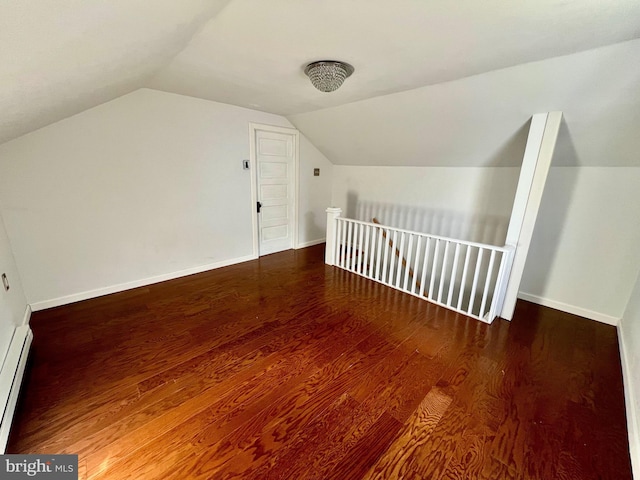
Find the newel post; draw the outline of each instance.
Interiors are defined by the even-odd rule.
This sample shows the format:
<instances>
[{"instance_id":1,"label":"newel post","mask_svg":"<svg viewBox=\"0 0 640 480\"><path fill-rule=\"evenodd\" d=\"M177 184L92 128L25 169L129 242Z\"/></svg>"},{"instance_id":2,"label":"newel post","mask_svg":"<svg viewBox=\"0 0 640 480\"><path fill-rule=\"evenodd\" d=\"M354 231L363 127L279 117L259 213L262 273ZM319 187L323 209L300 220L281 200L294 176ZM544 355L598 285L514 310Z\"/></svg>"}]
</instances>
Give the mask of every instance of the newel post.
<instances>
[{"instance_id":1,"label":"newel post","mask_svg":"<svg viewBox=\"0 0 640 480\"><path fill-rule=\"evenodd\" d=\"M326 240L325 263L329 265L335 265L336 238L337 220L341 215L343 209L336 207L330 207L326 209L327 217L326 236Z\"/></svg>"}]
</instances>

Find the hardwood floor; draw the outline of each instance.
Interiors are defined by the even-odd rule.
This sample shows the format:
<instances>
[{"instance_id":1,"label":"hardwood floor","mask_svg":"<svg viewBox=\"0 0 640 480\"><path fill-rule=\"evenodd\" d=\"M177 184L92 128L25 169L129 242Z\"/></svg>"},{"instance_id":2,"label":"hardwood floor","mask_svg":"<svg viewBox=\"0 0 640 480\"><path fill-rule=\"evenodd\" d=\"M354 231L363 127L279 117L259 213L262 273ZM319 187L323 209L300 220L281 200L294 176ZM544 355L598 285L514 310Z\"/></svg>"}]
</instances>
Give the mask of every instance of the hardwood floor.
<instances>
[{"instance_id":1,"label":"hardwood floor","mask_svg":"<svg viewBox=\"0 0 640 480\"><path fill-rule=\"evenodd\" d=\"M490 326L324 264L322 246L276 254L239 265L37 313L31 318L35 341L8 453L78 453L82 478L99 479L285 479L631 479L620 363L615 328L522 301L512 322L497 320Z\"/></svg>"}]
</instances>

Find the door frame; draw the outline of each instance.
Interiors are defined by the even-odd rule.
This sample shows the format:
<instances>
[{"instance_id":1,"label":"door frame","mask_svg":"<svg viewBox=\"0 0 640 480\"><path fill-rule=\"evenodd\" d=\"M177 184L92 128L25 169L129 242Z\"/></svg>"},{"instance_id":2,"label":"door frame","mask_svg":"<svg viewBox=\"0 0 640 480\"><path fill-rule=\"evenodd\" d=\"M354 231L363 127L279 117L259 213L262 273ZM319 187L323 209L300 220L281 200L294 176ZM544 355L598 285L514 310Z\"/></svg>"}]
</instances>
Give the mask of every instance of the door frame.
<instances>
[{"instance_id":1,"label":"door frame","mask_svg":"<svg viewBox=\"0 0 640 480\"><path fill-rule=\"evenodd\" d=\"M263 131L277 133L288 135L292 135L294 144L293 149L293 183L294 205L292 215L292 249L298 249L298 223L299 201L299 155L300 135L298 129L250 122L249 127L250 164L249 168L251 180L251 201L252 223L253 245L253 253L254 257L259 258L260 254L259 247L259 242L258 215L256 207L257 203L257 165L256 132Z\"/></svg>"}]
</instances>

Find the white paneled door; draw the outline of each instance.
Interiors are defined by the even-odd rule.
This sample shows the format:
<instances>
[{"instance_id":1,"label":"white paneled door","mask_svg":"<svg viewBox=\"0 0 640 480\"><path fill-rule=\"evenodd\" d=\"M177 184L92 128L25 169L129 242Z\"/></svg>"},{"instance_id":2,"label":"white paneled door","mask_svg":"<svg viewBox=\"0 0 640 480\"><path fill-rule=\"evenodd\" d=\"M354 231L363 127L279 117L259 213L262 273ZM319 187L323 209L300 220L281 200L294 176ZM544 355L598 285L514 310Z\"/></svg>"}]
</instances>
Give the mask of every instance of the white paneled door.
<instances>
[{"instance_id":1,"label":"white paneled door","mask_svg":"<svg viewBox=\"0 0 640 480\"><path fill-rule=\"evenodd\" d=\"M295 163L296 147L296 135L271 131L255 130L255 146L257 169L257 198L259 249L260 256L293 248L294 244L296 173Z\"/></svg>"}]
</instances>

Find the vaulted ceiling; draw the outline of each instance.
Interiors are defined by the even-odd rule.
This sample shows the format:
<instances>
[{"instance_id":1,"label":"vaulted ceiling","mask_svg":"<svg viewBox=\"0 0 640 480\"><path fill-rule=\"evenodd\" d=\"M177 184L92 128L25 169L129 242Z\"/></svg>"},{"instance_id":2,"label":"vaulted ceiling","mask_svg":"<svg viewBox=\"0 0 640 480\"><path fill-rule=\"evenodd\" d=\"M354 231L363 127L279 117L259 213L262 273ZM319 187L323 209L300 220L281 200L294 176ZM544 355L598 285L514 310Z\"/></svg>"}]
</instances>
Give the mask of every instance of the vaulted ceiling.
<instances>
[{"instance_id":1,"label":"vaulted ceiling","mask_svg":"<svg viewBox=\"0 0 640 480\"><path fill-rule=\"evenodd\" d=\"M640 36L640 2L633 0L604 1L600 0L541 0L520 2L460 0L320 0L70 0L42 1L5 0L0 6L0 143L145 86L146 87L287 115L309 129L310 139L314 137L313 124L304 114L382 96L629 40ZM335 58L354 64L356 71L340 90L329 95L316 91L304 76L303 67L310 61Z\"/></svg>"}]
</instances>

